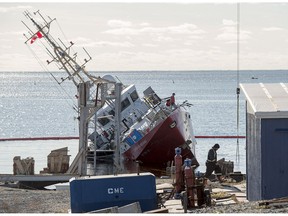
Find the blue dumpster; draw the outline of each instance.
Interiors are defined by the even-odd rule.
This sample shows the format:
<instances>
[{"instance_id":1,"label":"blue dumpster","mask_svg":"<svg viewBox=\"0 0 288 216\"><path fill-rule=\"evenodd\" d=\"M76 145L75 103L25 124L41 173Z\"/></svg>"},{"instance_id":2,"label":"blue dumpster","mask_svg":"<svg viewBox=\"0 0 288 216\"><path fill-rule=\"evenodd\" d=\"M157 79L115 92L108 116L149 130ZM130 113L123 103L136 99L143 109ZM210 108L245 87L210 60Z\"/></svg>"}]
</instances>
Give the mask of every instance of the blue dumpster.
<instances>
[{"instance_id":1,"label":"blue dumpster","mask_svg":"<svg viewBox=\"0 0 288 216\"><path fill-rule=\"evenodd\" d=\"M92 211L115 206L121 207L138 201L140 204L142 212L157 209L156 180L154 175L150 173L141 173L140 175L134 174L123 174L115 176L111 175L87 177L74 178L70 179L70 191L71 213L80 213Z\"/></svg>"}]
</instances>

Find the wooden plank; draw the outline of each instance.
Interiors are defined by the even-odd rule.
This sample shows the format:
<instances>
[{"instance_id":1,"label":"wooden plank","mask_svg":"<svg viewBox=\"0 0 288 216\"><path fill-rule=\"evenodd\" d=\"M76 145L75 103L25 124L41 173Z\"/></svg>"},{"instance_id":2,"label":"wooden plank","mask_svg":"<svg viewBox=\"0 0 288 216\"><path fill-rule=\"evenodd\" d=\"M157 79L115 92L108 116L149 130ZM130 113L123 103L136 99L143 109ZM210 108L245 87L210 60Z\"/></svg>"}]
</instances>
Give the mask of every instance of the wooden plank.
<instances>
[{"instance_id":1,"label":"wooden plank","mask_svg":"<svg viewBox=\"0 0 288 216\"><path fill-rule=\"evenodd\" d=\"M118 213L142 213L141 207L139 202L134 202L136 203L132 203L118 208Z\"/></svg>"},{"instance_id":2,"label":"wooden plank","mask_svg":"<svg viewBox=\"0 0 288 216\"><path fill-rule=\"evenodd\" d=\"M89 213L142 213L140 204L139 202L135 202L121 207L115 206L114 206L107 208L96 210L88 212Z\"/></svg>"},{"instance_id":3,"label":"wooden plank","mask_svg":"<svg viewBox=\"0 0 288 216\"><path fill-rule=\"evenodd\" d=\"M164 206L168 209L169 213L184 213L184 211L181 200L180 199L178 200L167 200L164 204Z\"/></svg>"},{"instance_id":4,"label":"wooden plank","mask_svg":"<svg viewBox=\"0 0 288 216\"><path fill-rule=\"evenodd\" d=\"M69 174L76 173L79 163L79 162L82 157L84 150L84 148L81 148L78 152L72 163L66 173Z\"/></svg>"},{"instance_id":5,"label":"wooden plank","mask_svg":"<svg viewBox=\"0 0 288 216\"><path fill-rule=\"evenodd\" d=\"M87 213L118 213L118 206L114 206L112 207L107 208L91 211Z\"/></svg>"},{"instance_id":6,"label":"wooden plank","mask_svg":"<svg viewBox=\"0 0 288 216\"><path fill-rule=\"evenodd\" d=\"M166 189L172 189L175 187L171 184L167 183L163 183L161 184L157 184L156 186L156 190L160 190L163 189L161 190Z\"/></svg>"},{"instance_id":7,"label":"wooden plank","mask_svg":"<svg viewBox=\"0 0 288 216\"><path fill-rule=\"evenodd\" d=\"M23 175L33 175L34 173L34 159L31 157L29 157L25 159L21 159L21 157L19 156L15 156L13 159L13 174L16 175L20 174Z\"/></svg>"},{"instance_id":8,"label":"wooden plank","mask_svg":"<svg viewBox=\"0 0 288 216\"><path fill-rule=\"evenodd\" d=\"M35 175L22 175L4 174L0 174L0 182L26 181L66 181L68 182L71 178L76 177L80 176L78 175L61 174L53 175L43 175L39 174Z\"/></svg>"},{"instance_id":9,"label":"wooden plank","mask_svg":"<svg viewBox=\"0 0 288 216\"><path fill-rule=\"evenodd\" d=\"M24 174L25 172L21 162L19 158L19 161L18 159L13 162L15 163L17 168L16 169L16 173L14 174Z\"/></svg>"},{"instance_id":10,"label":"wooden plank","mask_svg":"<svg viewBox=\"0 0 288 216\"><path fill-rule=\"evenodd\" d=\"M143 212L146 213L169 213L168 209L166 208L160 208L162 209L157 209L149 211Z\"/></svg>"}]
</instances>

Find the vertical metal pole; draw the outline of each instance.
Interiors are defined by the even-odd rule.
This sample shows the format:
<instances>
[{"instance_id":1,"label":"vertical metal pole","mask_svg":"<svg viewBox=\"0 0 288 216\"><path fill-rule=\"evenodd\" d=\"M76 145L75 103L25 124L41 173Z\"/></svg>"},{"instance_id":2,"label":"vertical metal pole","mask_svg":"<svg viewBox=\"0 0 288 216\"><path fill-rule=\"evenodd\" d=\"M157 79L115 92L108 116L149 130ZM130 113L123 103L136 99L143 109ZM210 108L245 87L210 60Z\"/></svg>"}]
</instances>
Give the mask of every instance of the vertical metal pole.
<instances>
[{"instance_id":1,"label":"vertical metal pole","mask_svg":"<svg viewBox=\"0 0 288 216\"><path fill-rule=\"evenodd\" d=\"M78 164L78 174L82 175L86 175L87 173L87 158L86 154L88 135L88 124L87 119L89 115L89 109L87 106L87 101L89 98L89 93L90 89L89 86L89 82L85 82L87 83L80 83L79 86L79 100L80 114L79 133L79 152L82 148L84 150L83 153L80 158Z\"/></svg>"},{"instance_id":2,"label":"vertical metal pole","mask_svg":"<svg viewBox=\"0 0 288 216\"><path fill-rule=\"evenodd\" d=\"M115 130L114 140L116 148L114 155L114 167L117 169L113 172L116 174L117 174L123 170L121 155L120 150L120 131L121 113L121 96L122 84L120 83L116 83L115 86L115 98L116 96L115 103L115 127L114 132Z\"/></svg>"},{"instance_id":3,"label":"vertical metal pole","mask_svg":"<svg viewBox=\"0 0 288 216\"><path fill-rule=\"evenodd\" d=\"M95 123L94 132L94 146L95 144L94 149L94 156L93 161L94 159L93 163L94 162L93 166L94 168L94 175L96 175L96 158L97 160L96 156L97 144L97 139L96 141L97 137L97 129L96 131L97 127L97 111L95 114L95 121L94 125Z\"/></svg>"},{"instance_id":4,"label":"vertical metal pole","mask_svg":"<svg viewBox=\"0 0 288 216\"><path fill-rule=\"evenodd\" d=\"M240 53L240 18L240 3L237 3L237 91L236 89L237 97L237 138L236 155L236 162L239 166L240 161L239 146L239 105L240 107L239 100L240 89L239 86L239 69L240 61L239 57Z\"/></svg>"}]
</instances>

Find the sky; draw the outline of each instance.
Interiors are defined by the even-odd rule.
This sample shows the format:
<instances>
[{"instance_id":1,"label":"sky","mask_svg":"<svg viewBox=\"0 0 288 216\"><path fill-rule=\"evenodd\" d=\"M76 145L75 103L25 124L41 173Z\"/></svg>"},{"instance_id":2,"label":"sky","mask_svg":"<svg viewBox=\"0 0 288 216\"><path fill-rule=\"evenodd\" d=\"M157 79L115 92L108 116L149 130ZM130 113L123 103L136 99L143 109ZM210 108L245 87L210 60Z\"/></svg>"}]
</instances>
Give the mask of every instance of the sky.
<instances>
[{"instance_id":1,"label":"sky","mask_svg":"<svg viewBox=\"0 0 288 216\"><path fill-rule=\"evenodd\" d=\"M38 39L32 44L25 44L26 39L23 34L28 35L28 30L21 21L25 22L31 29L35 29L31 22L22 14L26 10L32 13L39 10L46 20L48 16L57 20L51 24L51 33L55 33L54 38L59 38L63 41L71 41L75 44L73 49L78 55L80 61L87 57L82 47L86 49L92 58L85 68L90 71L108 71L179 70L238 70L261 70L288 69L288 2L275 3L271 2L230 2L198 2L180 1L146 2L107 2L54 2L50 3L40 2L0 2L0 71L40 71L47 70L54 71L59 69L53 65L47 65L45 60L51 60L43 48L44 38Z\"/></svg>"}]
</instances>

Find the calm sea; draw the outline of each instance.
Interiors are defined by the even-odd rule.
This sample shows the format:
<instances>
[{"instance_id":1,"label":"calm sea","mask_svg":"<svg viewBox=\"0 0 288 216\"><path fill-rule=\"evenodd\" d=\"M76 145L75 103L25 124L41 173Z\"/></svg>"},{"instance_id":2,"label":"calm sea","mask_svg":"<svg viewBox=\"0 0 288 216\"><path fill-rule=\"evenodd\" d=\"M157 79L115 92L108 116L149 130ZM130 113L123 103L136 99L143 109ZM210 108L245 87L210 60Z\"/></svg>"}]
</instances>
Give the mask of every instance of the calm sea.
<instances>
[{"instance_id":1,"label":"calm sea","mask_svg":"<svg viewBox=\"0 0 288 216\"><path fill-rule=\"evenodd\" d=\"M141 97L145 88L151 86L160 97L166 97L176 92L176 102L180 103L186 100L194 105L187 109L191 112L195 136L209 136L213 135L220 136L236 136L238 130L240 135L245 135L245 100L244 95L240 93L239 127L237 131L237 99L236 90L238 83L271 83L288 82L288 70L276 70L274 71L232 71L152 71L130 72L95 72L94 75L99 76L106 74L112 74L125 84L135 84ZM0 123L0 138L68 136L78 136L78 127L77 116L73 106L77 104L75 99L76 87L68 80L59 86L49 73L37 72L0 72L0 106L1 110ZM21 158L31 157L35 158L35 174L47 166L47 156L51 150L68 146L72 162L78 150L78 140L64 140L60 141L51 140L47 141L0 141L0 173L13 173L13 156L21 156ZM218 151L218 159L223 158L234 162L234 171L240 171L246 174L246 160L245 139L239 139L240 162L236 164L236 155L237 139L202 139L197 139L196 156L200 164L199 171L205 171L205 162L208 151L215 143L219 143L221 147ZM65 77L66 73L52 73L57 78Z\"/></svg>"}]
</instances>

